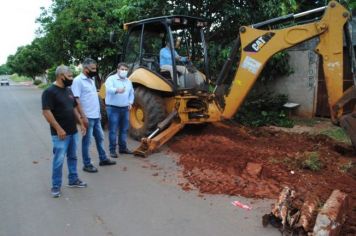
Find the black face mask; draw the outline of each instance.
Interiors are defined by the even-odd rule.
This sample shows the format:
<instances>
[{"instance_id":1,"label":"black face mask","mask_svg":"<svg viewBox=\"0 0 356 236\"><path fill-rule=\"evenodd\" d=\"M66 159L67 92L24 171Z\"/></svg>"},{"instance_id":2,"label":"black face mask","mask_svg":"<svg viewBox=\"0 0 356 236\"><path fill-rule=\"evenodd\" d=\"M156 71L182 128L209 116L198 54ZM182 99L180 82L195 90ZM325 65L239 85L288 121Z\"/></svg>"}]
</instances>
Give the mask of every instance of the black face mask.
<instances>
[{"instance_id":1,"label":"black face mask","mask_svg":"<svg viewBox=\"0 0 356 236\"><path fill-rule=\"evenodd\" d=\"M90 78L94 77L98 74L97 73L96 71L90 71L89 69L88 75Z\"/></svg>"},{"instance_id":2,"label":"black face mask","mask_svg":"<svg viewBox=\"0 0 356 236\"><path fill-rule=\"evenodd\" d=\"M68 87L72 85L73 81L73 80L68 79L65 77L64 76L64 80L62 80L65 87Z\"/></svg>"}]
</instances>

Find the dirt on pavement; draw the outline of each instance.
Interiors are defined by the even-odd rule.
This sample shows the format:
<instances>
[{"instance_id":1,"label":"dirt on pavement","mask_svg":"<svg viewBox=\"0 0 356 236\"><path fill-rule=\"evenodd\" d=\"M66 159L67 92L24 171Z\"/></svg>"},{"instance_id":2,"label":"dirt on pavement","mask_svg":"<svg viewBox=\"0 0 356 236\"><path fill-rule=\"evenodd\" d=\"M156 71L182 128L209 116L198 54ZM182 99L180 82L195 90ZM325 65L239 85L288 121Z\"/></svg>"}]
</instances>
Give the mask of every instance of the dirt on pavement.
<instances>
[{"instance_id":1,"label":"dirt on pavement","mask_svg":"<svg viewBox=\"0 0 356 236\"><path fill-rule=\"evenodd\" d=\"M180 154L178 163L182 167L183 175L188 182L180 184L185 191L197 188L201 193L239 195L252 198L265 198L276 199L284 186L288 186L296 190L300 205L308 194L312 193L320 199L321 207L334 189L338 189L350 195L350 206L347 216L347 222L343 228L342 235L356 235L356 159L353 155L351 147L339 143L324 135L312 135L305 133L292 133L266 128L258 128L252 129L235 125L219 123L202 128L188 127L169 144L172 151Z\"/></svg>"}]
</instances>

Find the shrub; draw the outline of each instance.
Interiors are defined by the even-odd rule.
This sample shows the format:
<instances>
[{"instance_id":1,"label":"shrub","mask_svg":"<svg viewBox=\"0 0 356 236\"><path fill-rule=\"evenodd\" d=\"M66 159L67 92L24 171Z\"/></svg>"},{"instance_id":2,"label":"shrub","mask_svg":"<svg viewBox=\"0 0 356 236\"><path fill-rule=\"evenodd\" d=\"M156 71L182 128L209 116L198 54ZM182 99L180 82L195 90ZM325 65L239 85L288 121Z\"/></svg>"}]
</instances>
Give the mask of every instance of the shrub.
<instances>
[{"instance_id":1,"label":"shrub","mask_svg":"<svg viewBox=\"0 0 356 236\"><path fill-rule=\"evenodd\" d=\"M19 75L15 73L16 74L11 75L10 78L11 80L15 82L19 82L30 81L31 79L31 78L23 76L19 76Z\"/></svg>"},{"instance_id":2,"label":"shrub","mask_svg":"<svg viewBox=\"0 0 356 236\"><path fill-rule=\"evenodd\" d=\"M273 125L285 127L293 127L294 121L288 118L287 112L283 106L288 100L287 95L279 94L276 95L270 92L259 93L255 92L251 92L235 116L235 120L240 123L247 126L256 127L268 125Z\"/></svg>"},{"instance_id":3,"label":"shrub","mask_svg":"<svg viewBox=\"0 0 356 236\"><path fill-rule=\"evenodd\" d=\"M35 80L34 80L33 84L36 85L36 86L41 84L42 82L43 81L37 79Z\"/></svg>"},{"instance_id":4,"label":"shrub","mask_svg":"<svg viewBox=\"0 0 356 236\"><path fill-rule=\"evenodd\" d=\"M322 163L319 158L319 154L316 152L305 152L304 155L305 155L305 159L302 164L302 167L306 169L308 169L312 171L318 171L323 167Z\"/></svg>"},{"instance_id":5,"label":"shrub","mask_svg":"<svg viewBox=\"0 0 356 236\"><path fill-rule=\"evenodd\" d=\"M51 84L52 83L45 84L47 83L43 83L39 85L38 88L43 89L44 89L48 88Z\"/></svg>"}]
</instances>

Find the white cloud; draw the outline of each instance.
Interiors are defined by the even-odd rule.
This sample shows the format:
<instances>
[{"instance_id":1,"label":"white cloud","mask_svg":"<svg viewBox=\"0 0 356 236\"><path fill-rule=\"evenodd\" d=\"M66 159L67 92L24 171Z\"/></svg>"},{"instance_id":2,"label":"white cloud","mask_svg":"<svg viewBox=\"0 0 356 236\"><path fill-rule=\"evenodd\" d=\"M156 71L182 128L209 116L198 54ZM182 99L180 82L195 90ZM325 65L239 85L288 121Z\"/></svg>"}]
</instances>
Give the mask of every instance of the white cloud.
<instances>
[{"instance_id":1,"label":"white cloud","mask_svg":"<svg viewBox=\"0 0 356 236\"><path fill-rule=\"evenodd\" d=\"M41 12L40 7L48 8L52 2L51 0L0 0L0 65L6 63L7 57L12 54L16 54L17 47L26 45L31 43L35 36L35 31L40 25L35 23L35 19L39 17Z\"/></svg>"}]
</instances>

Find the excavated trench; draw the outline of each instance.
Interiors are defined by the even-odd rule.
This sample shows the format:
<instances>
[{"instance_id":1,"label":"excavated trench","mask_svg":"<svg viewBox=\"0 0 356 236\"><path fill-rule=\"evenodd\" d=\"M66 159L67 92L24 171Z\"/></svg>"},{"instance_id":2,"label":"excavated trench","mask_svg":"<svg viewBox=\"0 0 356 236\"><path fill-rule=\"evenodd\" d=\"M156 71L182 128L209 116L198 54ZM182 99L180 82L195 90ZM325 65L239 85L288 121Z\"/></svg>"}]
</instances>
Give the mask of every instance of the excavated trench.
<instances>
[{"instance_id":1,"label":"excavated trench","mask_svg":"<svg viewBox=\"0 0 356 236\"><path fill-rule=\"evenodd\" d=\"M234 125L221 123L214 125L209 125L203 128L188 127L169 143L171 150L180 154L178 163L182 167L183 175L188 182L180 184L184 190L197 189L202 193L236 195L253 198L265 198L276 199L283 187L288 186L296 190L298 194L296 202L302 204L307 194L312 192L323 204L334 189L338 189L348 194L350 198L350 205L347 215L346 223L342 230L342 235L356 235L356 158L352 152L351 148L322 135L299 134L273 130L266 128L259 128L251 129Z\"/></svg>"}]
</instances>

